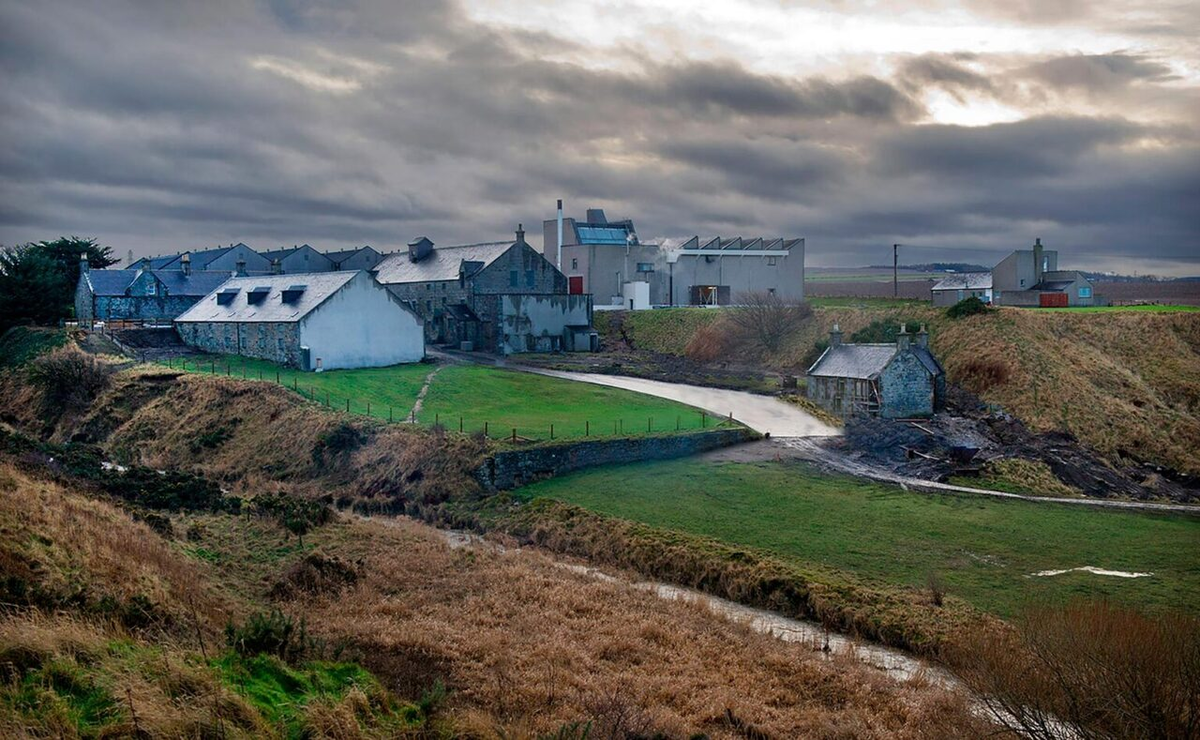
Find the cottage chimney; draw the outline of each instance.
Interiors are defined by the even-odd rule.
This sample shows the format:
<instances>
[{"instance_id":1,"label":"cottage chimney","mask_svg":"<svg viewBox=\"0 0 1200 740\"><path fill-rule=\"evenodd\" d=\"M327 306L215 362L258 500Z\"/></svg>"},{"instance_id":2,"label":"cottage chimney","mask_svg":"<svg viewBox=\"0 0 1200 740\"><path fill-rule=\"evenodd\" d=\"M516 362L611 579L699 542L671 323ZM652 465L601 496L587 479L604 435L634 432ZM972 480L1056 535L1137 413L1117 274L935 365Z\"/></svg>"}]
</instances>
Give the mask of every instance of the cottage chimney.
<instances>
[{"instance_id":1,"label":"cottage chimney","mask_svg":"<svg viewBox=\"0 0 1200 740\"><path fill-rule=\"evenodd\" d=\"M525 244L525 232L523 229L523 224L518 224L518 228L516 231L516 239L517 243Z\"/></svg>"},{"instance_id":2,"label":"cottage chimney","mask_svg":"<svg viewBox=\"0 0 1200 740\"><path fill-rule=\"evenodd\" d=\"M1044 266L1043 246L1039 237L1035 239L1035 243L1033 247L1034 269L1034 284L1042 283Z\"/></svg>"},{"instance_id":3,"label":"cottage chimney","mask_svg":"<svg viewBox=\"0 0 1200 740\"><path fill-rule=\"evenodd\" d=\"M840 328L839 324L835 323L830 331L829 346L832 347L841 346L843 334Z\"/></svg>"},{"instance_id":4,"label":"cottage chimney","mask_svg":"<svg viewBox=\"0 0 1200 740\"><path fill-rule=\"evenodd\" d=\"M88 255L86 251L81 252L79 270L80 268L80 274L87 274L90 270Z\"/></svg>"},{"instance_id":5,"label":"cottage chimney","mask_svg":"<svg viewBox=\"0 0 1200 740\"><path fill-rule=\"evenodd\" d=\"M247 276L246 267L246 262L243 258L239 258L236 263L236 276L243 277Z\"/></svg>"},{"instance_id":6,"label":"cottage chimney","mask_svg":"<svg viewBox=\"0 0 1200 740\"><path fill-rule=\"evenodd\" d=\"M127 258L126 267L128 268L133 266L134 260L133 253L131 249L127 251Z\"/></svg>"},{"instance_id":7,"label":"cottage chimney","mask_svg":"<svg viewBox=\"0 0 1200 740\"><path fill-rule=\"evenodd\" d=\"M925 324L921 324L919 330L916 335L916 345L921 348L928 349L929 343L929 334L926 328Z\"/></svg>"},{"instance_id":8,"label":"cottage chimney","mask_svg":"<svg viewBox=\"0 0 1200 740\"><path fill-rule=\"evenodd\" d=\"M901 324L897 336L897 351L906 351L910 349L911 335L909 335L905 324Z\"/></svg>"},{"instance_id":9,"label":"cottage chimney","mask_svg":"<svg viewBox=\"0 0 1200 740\"><path fill-rule=\"evenodd\" d=\"M180 260L182 271L185 276L191 276L191 263L190 254L186 253L181 256Z\"/></svg>"}]
</instances>

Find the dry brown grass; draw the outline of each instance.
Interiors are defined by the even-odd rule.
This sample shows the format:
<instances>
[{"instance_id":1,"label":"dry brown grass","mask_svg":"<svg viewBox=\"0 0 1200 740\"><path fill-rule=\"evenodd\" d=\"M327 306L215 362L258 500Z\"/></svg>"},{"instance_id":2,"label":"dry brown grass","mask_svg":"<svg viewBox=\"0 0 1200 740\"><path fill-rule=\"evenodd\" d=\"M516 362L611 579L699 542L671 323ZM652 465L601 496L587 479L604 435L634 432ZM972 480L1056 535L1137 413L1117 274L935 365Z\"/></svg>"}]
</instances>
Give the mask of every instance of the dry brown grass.
<instances>
[{"instance_id":1,"label":"dry brown grass","mask_svg":"<svg viewBox=\"0 0 1200 740\"><path fill-rule=\"evenodd\" d=\"M92 609L108 600L118 608L134 599L146 599L153 609L148 617L160 626L179 629L192 624L191 604L206 624L223 619L230 606L202 586L202 567L179 553L146 526L110 504L73 493L58 484L37 479L6 463L0 463L0 576L4 577L6 601L51 608L70 607Z\"/></svg>"},{"instance_id":2,"label":"dry brown grass","mask_svg":"<svg viewBox=\"0 0 1200 740\"><path fill-rule=\"evenodd\" d=\"M341 595L304 602L311 622L332 637L349 637L382 679L403 682L414 661L402 656L423 656L420 662L442 666L452 691L452 712L465 735L481 737L531 737L573 722L592 722L592 737L626 737L622 730L660 731L673 738L704 732L714 738L746 737L751 726L766 737L929 737L974 736L986 729L970 716L960 698L920 682L899 684L847 658L824 662L811 648L783 643L722 619L694 604L664 601L634 588L565 571L536 551L452 550L422 524L398 520L362 523L355 538L373 542L362 581Z\"/></svg>"}]
</instances>

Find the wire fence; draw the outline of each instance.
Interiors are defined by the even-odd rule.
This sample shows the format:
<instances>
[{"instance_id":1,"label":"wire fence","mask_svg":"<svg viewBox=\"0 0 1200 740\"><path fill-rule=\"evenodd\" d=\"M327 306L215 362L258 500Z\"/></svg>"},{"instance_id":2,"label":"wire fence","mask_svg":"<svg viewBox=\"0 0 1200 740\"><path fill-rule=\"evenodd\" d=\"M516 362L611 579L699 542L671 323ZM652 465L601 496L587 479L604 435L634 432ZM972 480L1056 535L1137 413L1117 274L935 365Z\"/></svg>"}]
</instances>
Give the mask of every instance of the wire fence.
<instances>
[{"instance_id":1,"label":"wire fence","mask_svg":"<svg viewBox=\"0 0 1200 740\"><path fill-rule=\"evenodd\" d=\"M419 425L462 434L481 435L493 440L523 443L562 439L625 437L686 433L737 425L732 413L723 417L699 409L690 414L678 413L673 415L610 419L602 421L575 418L544 420L540 423L515 425L509 423L478 419L468 414L446 414L434 412L431 420L428 413L418 414L415 403L401 407L368 399L331 393L329 389L300 382L300 375L277 368L252 367L208 358L167 357L154 362L159 365L189 372L268 382L288 388L310 401L331 409L398 423Z\"/></svg>"}]
</instances>

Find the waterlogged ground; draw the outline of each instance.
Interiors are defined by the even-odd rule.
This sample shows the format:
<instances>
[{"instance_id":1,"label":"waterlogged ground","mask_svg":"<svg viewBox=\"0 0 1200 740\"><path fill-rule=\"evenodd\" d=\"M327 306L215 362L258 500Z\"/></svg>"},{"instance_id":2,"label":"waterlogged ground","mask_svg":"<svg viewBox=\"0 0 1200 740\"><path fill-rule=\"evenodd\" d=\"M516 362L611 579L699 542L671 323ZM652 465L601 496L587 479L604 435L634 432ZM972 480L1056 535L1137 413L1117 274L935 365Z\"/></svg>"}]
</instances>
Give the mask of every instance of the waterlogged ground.
<instances>
[{"instance_id":1,"label":"waterlogged ground","mask_svg":"<svg viewBox=\"0 0 1200 740\"><path fill-rule=\"evenodd\" d=\"M935 495L906 491L900 487L820 474L812 468L796 462L720 462L692 459L598 468L544 481L517 490L522 499L549 497L580 505L599 513L760 549L792 561L835 568L882 585L926 587L932 577L944 583L947 591L1000 616L1013 615L1025 601L1037 598L1106 597L1150 608L1163 607L1195 610L1200 604L1200 518L1105 510L971 496ZM1118 572L1150 575L1119 577Z\"/></svg>"}]
</instances>

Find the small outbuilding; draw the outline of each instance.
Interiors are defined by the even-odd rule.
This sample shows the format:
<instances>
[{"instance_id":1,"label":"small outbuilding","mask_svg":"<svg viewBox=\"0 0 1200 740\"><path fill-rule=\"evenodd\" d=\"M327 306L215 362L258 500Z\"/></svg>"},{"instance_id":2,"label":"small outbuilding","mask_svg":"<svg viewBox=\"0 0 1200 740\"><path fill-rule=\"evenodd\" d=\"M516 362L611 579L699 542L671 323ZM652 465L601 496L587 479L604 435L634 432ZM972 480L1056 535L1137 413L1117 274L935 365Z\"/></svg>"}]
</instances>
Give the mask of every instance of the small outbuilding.
<instances>
[{"instance_id":1,"label":"small outbuilding","mask_svg":"<svg viewBox=\"0 0 1200 740\"><path fill-rule=\"evenodd\" d=\"M902 324L895 344L843 344L841 329L835 324L830 334L829 347L807 372L807 396L822 407L843 417L863 415L897 418L927 417L944 407L946 388L944 369L929 350L928 333L923 325L914 337Z\"/></svg>"},{"instance_id":2,"label":"small outbuilding","mask_svg":"<svg viewBox=\"0 0 1200 740\"><path fill-rule=\"evenodd\" d=\"M234 354L268 360L306 370L371 367L421 361L424 356L424 330L421 318L364 271L233 277L177 318L174 325L185 343L207 352Z\"/></svg>"}]
</instances>

